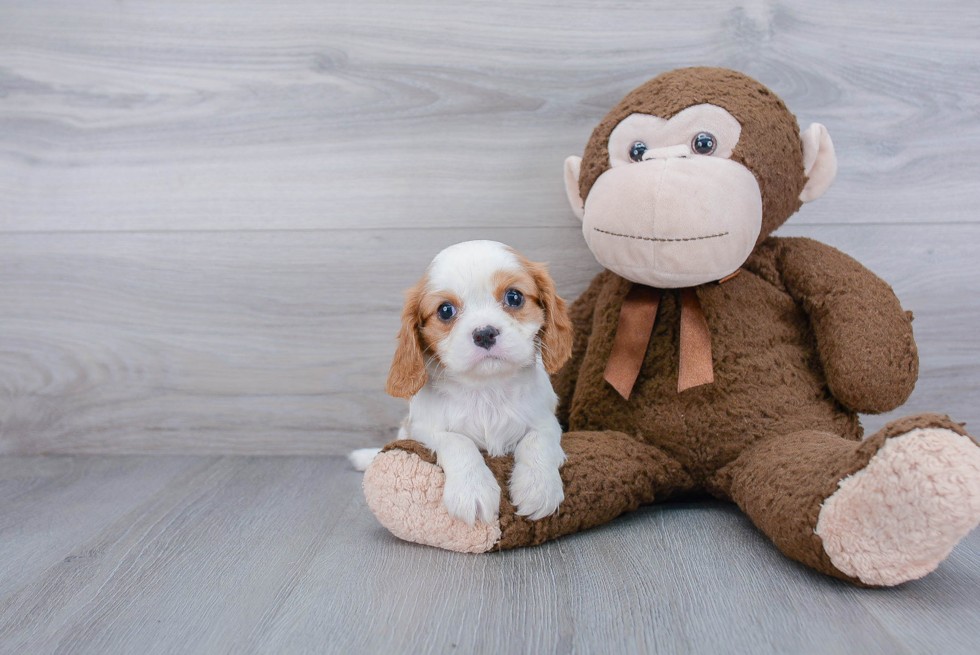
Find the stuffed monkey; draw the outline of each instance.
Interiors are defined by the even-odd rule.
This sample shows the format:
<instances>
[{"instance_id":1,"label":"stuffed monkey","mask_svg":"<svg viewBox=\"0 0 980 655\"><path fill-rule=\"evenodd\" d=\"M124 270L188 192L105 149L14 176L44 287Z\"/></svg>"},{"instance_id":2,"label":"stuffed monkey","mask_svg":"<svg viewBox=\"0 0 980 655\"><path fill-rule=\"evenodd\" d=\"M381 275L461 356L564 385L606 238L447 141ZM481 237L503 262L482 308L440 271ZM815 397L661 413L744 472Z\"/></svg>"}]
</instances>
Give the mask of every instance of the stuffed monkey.
<instances>
[{"instance_id":1,"label":"stuffed monkey","mask_svg":"<svg viewBox=\"0 0 980 655\"><path fill-rule=\"evenodd\" d=\"M468 525L450 518L441 502L442 474L430 452L410 440L391 443L366 471L364 487L369 506L384 526L403 539L454 550L480 552L532 545L602 524L643 504L706 494L736 503L785 555L823 572L864 586L895 585L930 573L980 520L980 449L959 424L938 413L906 417L863 440L857 413L884 413L900 406L913 390L919 367L910 316L886 283L845 254L811 239L770 237L803 203L821 197L836 176L836 157L827 129L816 123L800 134L796 119L773 92L745 75L725 69L691 68L664 73L628 94L596 127L582 156L565 162L565 187L590 249L605 268L570 309L575 331L572 357L554 377L567 461L562 470L566 498L556 514L534 522L517 515L505 492L512 459L486 459L504 490L497 522Z\"/></svg>"}]
</instances>

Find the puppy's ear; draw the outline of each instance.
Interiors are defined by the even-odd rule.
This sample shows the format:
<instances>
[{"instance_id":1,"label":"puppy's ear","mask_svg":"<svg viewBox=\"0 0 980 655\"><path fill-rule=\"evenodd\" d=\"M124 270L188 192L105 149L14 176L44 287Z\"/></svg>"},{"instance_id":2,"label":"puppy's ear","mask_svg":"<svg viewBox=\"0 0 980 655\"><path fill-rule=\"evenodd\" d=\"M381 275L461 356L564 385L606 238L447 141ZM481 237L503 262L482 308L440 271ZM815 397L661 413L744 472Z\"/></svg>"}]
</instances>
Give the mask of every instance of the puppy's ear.
<instances>
[{"instance_id":1,"label":"puppy's ear","mask_svg":"<svg viewBox=\"0 0 980 655\"><path fill-rule=\"evenodd\" d=\"M571 356L573 337L573 327L568 315L565 301L557 295L554 282L549 273L545 264L526 262L527 269L538 287L540 301L543 307L545 315L544 323L541 331L542 357L546 371L550 374L556 373Z\"/></svg>"},{"instance_id":2,"label":"puppy's ear","mask_svg":"<svg viewBox=\"0 0 980 655\"><path fill-rule=\"evenodd\" d=\"M387 380L386 391L391 396L409 399L415 395L426 383L427 378L421 341L421 301L424 291L424 279L406 292L406 299L402 314L402 324L397 337L397 346Z\"/></svg>"}]
</instances>

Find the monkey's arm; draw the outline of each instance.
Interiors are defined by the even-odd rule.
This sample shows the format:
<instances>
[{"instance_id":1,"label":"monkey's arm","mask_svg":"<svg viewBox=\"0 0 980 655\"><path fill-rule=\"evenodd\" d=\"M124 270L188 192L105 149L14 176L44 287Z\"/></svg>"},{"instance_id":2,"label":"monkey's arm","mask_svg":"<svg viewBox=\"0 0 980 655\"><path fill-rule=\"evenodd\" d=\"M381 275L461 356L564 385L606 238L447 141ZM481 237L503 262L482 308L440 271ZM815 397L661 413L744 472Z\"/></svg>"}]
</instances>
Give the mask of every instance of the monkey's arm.
<instances>
[{"instance_id":1,"label":"monkey's arm","mask_svg":"<svg viewBox=\"0 0 980 655\"><path fill-rule=\"evenodd\" d=\"M552 385L559 399L556 415L563 429L567 429L571 402L579 373L591 334L594 310L599 292L608 275L606 271L596 276L585 291L569 306L569 313L573 327L573 346L571 356L561 369L551 376Z\"/></svg>"},{"instance_id":2,"label":"monkey's arm","mask_svg":"<svg viewBox=\"0 0 980 655\"><path fill-rule=\"evenodd\" d=\"M904 311L890 286L852 258L829 246L806 238L780 238L776 262L780 276L789 293L801 304L811 321L829 388L837 399L848 408L862 413L879 413L889 411L903 404L913 390L918 374L918 357L911 324L911 313Z\"/></svg>"}]
</instances>

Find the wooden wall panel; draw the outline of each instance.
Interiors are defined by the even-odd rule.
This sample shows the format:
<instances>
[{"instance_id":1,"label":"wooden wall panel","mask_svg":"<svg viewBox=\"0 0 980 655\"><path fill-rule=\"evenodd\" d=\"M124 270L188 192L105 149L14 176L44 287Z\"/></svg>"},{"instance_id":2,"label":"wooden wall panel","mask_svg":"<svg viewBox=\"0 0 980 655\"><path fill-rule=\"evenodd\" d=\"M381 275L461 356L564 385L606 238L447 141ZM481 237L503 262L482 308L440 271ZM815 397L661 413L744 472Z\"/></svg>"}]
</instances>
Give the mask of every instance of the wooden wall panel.
<instances>
[{"instance_id":1,"label":"wooden wall panel","mask_svg":"<svg viewBox=\"0 0 980 655\"><path fill-rule=\"evenodd\" d=\"M831 195L800 214L804 222L934 222L975 220L975 172L980 166L980 47L977 11L971 3L936 2L868 5L843 2L613 2L519 1L485 3L439 2L130 2L3 3L0 24L0 229L13 231L271 229L332 229L361 227L566 226L569 218L561 183L562 160L581 151L593 125L625 92L661 71L688 65L728 66L758 77L783 97L804 126L816 120L828 125L841 157L841 179Z\"/></svg>"},{"instance_id":2,"label":"wooden wall panel","mask_svg":"<svg viewBox=\"0 0 980 655\"><path fill-rule=\"evenodd\" d=\"M551 260L562 292L573 298L598 269L565 202L560 170L565 155L580 153L593 125L624 92L663 70L697 63L734 67L759 78L781 94L804 126L818 120L830 127L841 162L839 180L825 198L803 208L783 232L814 236L840 246L883 274L917 314L916 330L923 356L922 381L908 409L945 409L972 421L980 378L977 332L977 172L980 168L979 15L971 3L730 2L377 2L112 2L93 0L28 3L0 2L0 453L85 452L341 453L353 445L382 442L392 434L404 405L382 394L402 290L414 281L436 250L461 239L490 238L506 241L533 258Z\"/></svg>"},{"instance_id":3,"label":"wooden wall panel","mask_svg":"<svg viewBox=\"0 0 980 655\"><path fill-rule=\"evenodd\" d=\"M129 452L341 453L355 445L383 442L393 434L405 404L382 393L401 304L401 290L415 282L435 252L456 241L491 236L504 240L534 259L549 260L562 294L575 298L599 268L583 244L579 229L512 228L497 230L343 230L304 232L0 234L0 248L9 254L0 262L0 353L0 453ZM980 225L924 226L784 227L783 234L818 237L854 255L894 285L905 306L916 313L915 327L922 354L922 380L909 411L944 410L968 420L980 419L975 403L980 377L980 349L975 336L980 307L962 292L980 276L980 261L974 256Z\"/></svg>"}]
</instances>

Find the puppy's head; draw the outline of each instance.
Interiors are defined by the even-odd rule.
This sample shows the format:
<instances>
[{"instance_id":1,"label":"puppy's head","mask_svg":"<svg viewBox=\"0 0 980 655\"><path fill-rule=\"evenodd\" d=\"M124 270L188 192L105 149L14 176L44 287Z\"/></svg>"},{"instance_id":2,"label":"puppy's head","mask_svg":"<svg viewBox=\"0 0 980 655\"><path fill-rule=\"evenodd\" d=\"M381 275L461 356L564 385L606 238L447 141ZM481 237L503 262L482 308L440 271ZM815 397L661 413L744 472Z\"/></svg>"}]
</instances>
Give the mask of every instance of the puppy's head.
<instances>
[{"instance_id":1,"label":"puppy's head","mask_svg":"<svg viewBox=\"0 0 980 655\"><path fill-rule=\"evenodd\" d=\"M490 241L469 241L449 247L435 257L421 280L407 292L397 346L386 388L389 395L405 398L413 397L427 381L426 363L438 367L450 378L462 381L476 381L503 375L534 365L539 354L547 371L552 374L561 367L571 354L572 330L565 303L556 293L554 283L543 264L531 262L505 245Z\"/></svg>"}]
</instances>

